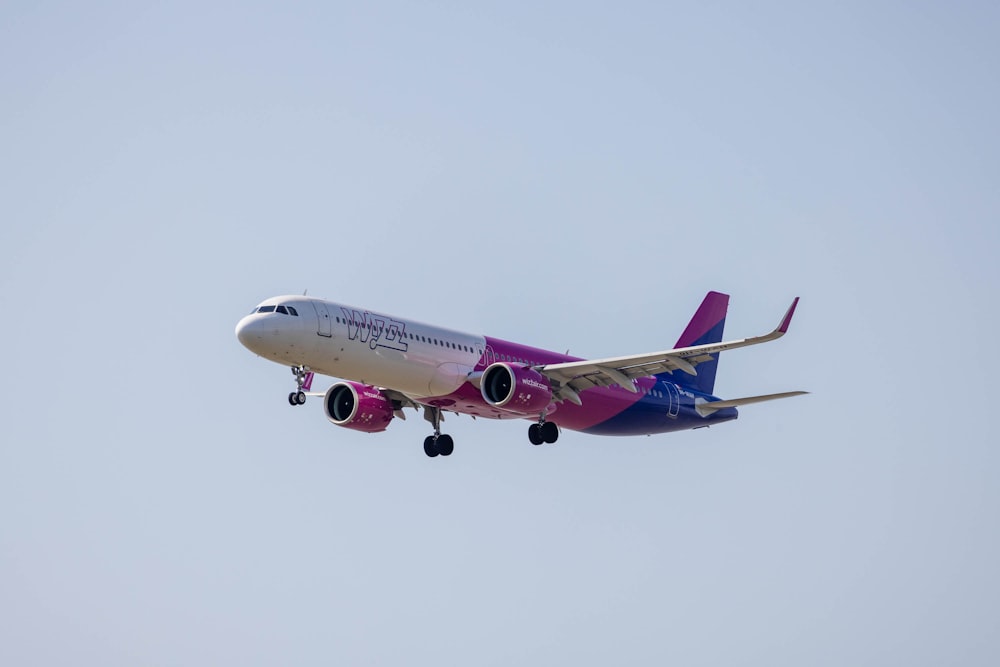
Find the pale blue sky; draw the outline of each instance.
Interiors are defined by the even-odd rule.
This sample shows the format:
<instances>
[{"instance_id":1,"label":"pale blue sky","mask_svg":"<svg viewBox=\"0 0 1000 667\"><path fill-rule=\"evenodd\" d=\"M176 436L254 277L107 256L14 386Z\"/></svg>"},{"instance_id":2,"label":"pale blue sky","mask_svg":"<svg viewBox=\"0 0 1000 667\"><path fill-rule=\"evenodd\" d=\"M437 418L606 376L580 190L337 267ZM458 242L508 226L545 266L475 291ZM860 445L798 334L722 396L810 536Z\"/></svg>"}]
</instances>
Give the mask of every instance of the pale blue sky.
<instances>
[{"instance_id":1,"label":"pale blue sky","mask_svg":"<svg viewBox=\"0 0 1000 667\"><path fill-rule=\"evenodd\" d=\"M608 665L994 665L1000 660L1000 617L996 405L1000 150L1000 11L994 3L529 3L174 3L156 8L127 3L12 2L0 7L0 344L7 357L0 389L0 664L8 665ZM724 397L806 388L811 396L745 408L739 421L707 430L649 438L607 439L566 432L555 447L530 447L524 423L447 419L457 450L449 460L426 459L420 446L428 428L415 413L376 436L329 425L317 400L293 411L285 401L292 375L247 353L232 335L236 321L262 298L308 292L442 325L593 357L645 352L671 345L708 289L732 293L726 334L737 338L770 330L796 294L803 298L790 334L775 344L723 354L716 389Z\"/></svg>"}]
</instances>

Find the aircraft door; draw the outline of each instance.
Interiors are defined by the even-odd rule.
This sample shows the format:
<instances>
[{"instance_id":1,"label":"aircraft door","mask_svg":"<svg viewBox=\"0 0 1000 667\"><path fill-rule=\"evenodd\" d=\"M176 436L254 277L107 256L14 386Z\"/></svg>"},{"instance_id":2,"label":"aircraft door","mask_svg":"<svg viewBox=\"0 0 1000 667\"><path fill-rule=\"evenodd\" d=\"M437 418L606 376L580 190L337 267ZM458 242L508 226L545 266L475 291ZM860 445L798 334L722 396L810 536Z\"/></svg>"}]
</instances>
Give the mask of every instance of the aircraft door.
<instances>
[{"instance_id":1,"label":"aircraft door","mask_svg":"<svg viewBox=\"0 0 1000 667\"><path fill-rule=\"evenodd\" d=\"M668 410L667 415L672 418L677 418L679 412L680 396L676 385L670 382L662 382L668 399Z\"/></svg>"},{"instance_id":2,"label":"aircraft door","mask_svg":"<svg viewBox=\"0 0 1000 667\"><path fill-rule=\"evenodd\" d=\"M326 304L322 302L312 301L312 304L316 312L318 320L317 329L317 334L326 337L332 337L332 326L330 316Z\"/></svg>"}]
</instances>

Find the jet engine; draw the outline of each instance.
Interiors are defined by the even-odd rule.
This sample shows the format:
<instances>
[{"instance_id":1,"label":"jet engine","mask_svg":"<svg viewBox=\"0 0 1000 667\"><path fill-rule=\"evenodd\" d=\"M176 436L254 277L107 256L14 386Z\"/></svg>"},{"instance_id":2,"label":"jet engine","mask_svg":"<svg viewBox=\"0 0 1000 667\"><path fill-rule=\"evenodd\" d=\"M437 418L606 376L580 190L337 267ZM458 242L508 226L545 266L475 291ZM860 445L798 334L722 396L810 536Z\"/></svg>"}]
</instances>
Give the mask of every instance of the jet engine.
<instances>
[{"instance_id":1,"label":"jet engine","mask_svg":"<svg viewBox=\"0 0 1000 667\"><path fill-rule=\"evenodd\" d=\"M323 400L324 411L329 421L339 426L370 433L384 431L393 417L394 410L392 401L377 388L363 384L351 382L339 382L328 389Z\"/></svg>"},{"instance_id":2,"label":"jet engine","mask_svg":"<svg viewBox=\"0 0 1000 667\"><path fill-rule=\"evenodd\" d=\"M524 414L538 414L545 410L552 398L552 390L547 378L533 369L528 367L503 363L494 363L484 371L481 383L481 390L483 397L490 405L507 411Z\"/></svg>"}]
</instances>

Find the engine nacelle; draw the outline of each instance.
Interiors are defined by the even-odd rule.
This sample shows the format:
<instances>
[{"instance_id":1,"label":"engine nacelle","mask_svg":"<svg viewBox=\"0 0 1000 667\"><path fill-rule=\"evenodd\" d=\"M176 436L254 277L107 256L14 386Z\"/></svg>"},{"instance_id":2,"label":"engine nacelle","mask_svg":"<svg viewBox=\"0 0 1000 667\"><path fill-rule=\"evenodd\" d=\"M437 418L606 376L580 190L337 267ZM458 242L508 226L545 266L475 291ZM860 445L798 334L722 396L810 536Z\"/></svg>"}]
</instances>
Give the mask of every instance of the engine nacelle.
<instances>
[{"instance_id":1,"label":"engine nacelle","mask_svg":"<svg viewBox=\"0 0 1000 667\"><path fill-rule=\"evenodd\" d=\"M349 382L339 382L328 389L323 400L324 411L329 421L339 426L369 433L384 431L393 417L394 411L392 401L377 388L359 383Z\"/></svg>"},{"instance_id":2,"label":"engine nacelle","mask_svg":"<svg viewBox=\"0 0 1000 667\"><path fill-rule=\"evenodd\" d=\"M507 411L525 414L538 414L545 410L552 400L552 390L547 378L533 369L523 366L504 363L494 363L484 371L481 382L481 391L485 400L493 406Z\"/></svg>"}]
</instances>

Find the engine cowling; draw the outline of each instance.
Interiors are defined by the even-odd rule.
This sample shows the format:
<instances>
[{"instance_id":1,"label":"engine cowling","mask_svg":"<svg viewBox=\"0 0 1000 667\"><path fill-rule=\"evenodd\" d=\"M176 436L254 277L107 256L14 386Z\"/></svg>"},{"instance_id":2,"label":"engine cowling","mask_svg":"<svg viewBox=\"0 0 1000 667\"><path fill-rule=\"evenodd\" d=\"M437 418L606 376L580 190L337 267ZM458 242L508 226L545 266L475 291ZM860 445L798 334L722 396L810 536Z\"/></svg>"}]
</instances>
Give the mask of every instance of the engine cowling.
<instances>
[{"instance_id":1,"label":"engine cowling","mask_svg":"<svg viewBox=\"0 0 1000 667\"><path fill-rule=\"evenodd\" d=\"M481 383L481 391L484 398L490 405L507 411L525 414L537 414L545 410L552 398L552 390L547 378L533 369L523 366L504 363L494 363L484 371Z\"/></svg>"},{"instance_id":2,"label":"engine cowling","mask_svg":"<svg viewBox=\"0 0 1000 667\"><path fill-rule=\"evenodd\" d=\"M323 400L324 411L329 421L339 426L369 433L384 431L393 417L394 411L392 401L376 388L365 384L350 382L339 382L328 389Z\"/></svg>"}]
</instances>

